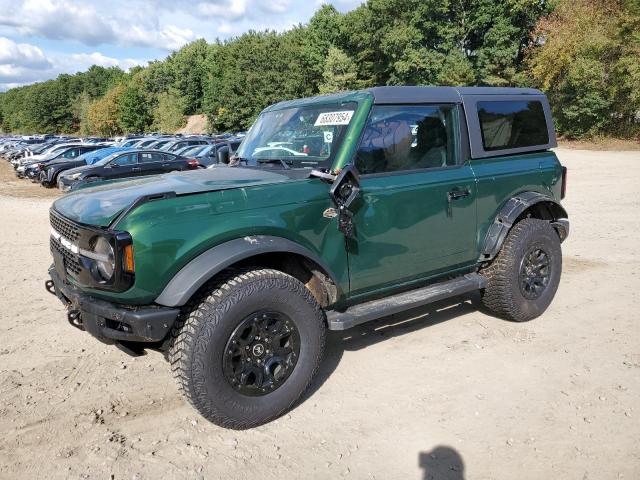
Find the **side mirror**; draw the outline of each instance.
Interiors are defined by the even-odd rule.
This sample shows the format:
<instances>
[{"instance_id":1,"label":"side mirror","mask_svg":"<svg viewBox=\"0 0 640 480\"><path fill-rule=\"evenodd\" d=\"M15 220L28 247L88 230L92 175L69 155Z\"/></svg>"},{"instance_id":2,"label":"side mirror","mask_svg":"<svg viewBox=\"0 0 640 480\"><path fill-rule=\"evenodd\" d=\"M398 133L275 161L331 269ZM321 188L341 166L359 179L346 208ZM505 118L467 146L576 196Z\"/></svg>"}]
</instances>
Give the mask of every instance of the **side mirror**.
<instances>
[{"instance_id":1,"label":"side mirror","mask_svg":"<svg viewBox=\"0 0 640 480\"><path fill-rule=\"evenodd\" d=\"M220 147L217 151L217 157L218 163L228 164L230 159L229 154L229 147L227 146L222 146L224 147Z\"/></svg>"},{"instance_id":2,"label":"side mirror","mask_svg":"<svg viewBox=\"0 0 640 480\"><path fill-rule=\"evenodd\" d=\"M338 228L346 237L351 238L355 236L355 230L353 222L353 212L351 207L353 206L360 193L359 173L354 165L348 165L337 176L329 192L332 200L338 209Z\"/></svg>"}]
</instances>

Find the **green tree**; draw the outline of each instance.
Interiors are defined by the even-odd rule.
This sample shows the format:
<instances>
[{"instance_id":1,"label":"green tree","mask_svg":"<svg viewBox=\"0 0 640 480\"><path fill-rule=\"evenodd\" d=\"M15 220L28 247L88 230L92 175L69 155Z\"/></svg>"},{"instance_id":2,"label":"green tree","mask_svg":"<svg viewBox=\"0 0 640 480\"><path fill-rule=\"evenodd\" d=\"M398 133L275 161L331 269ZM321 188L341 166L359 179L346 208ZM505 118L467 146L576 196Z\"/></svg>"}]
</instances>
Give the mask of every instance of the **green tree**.
<instances>
[{"instance_id":1,"label":"green tree","mask_svg":"<svg viewBox=\"0 0 640 480\"><path fill-rule=\"evenodd\" d=\"M91 102L91 98L87 92L85 91L76 96L76 97L72 104L72 110L75 129L82 135L89 135L93 133L93 128L90 123L88 113Z\"/></svg>"},{"instance_id":2,"label":"green tree","mask_svg":"<svg viewBox=\"0 0 640 480\"><path fill-rule=\"evenodd\" d=\"M164 92L158 95L158 99L157 106L153 113L153 120L152 129L158 131L165 133L172 133L184 126L185 122L184 111L184 101L180 96L175 93Z\"/></svg>"},{"instance_id":3,"label":"green tree","mask_svg":"<svg viewBox=\"0 0 640 480\"><path fill-rule=\"evenodd\" d=\"M119 122L119 108L120 98L124 91L124 86L117 85L106 93L103 97L92 102L89 107L87 114L89 123L92 127L94 133L104 136L113 136L122 133L122 128Z\"/></svg>"},{"instance_id":4,"label":"green tree","mask_svg":"<svg viewBox=\"0 0 640 480\"><path fill-rule=\"evenodd\" d=\"M529 73L535 84L546 91L550 99L559 131L567 136L576 138L605 134L628 136L636 135L640 127L635 117L640 110L640 29L640 9L636 1L586 0L562 0L552 14L542 19L535 30L540 43L530 50L528 58Z\"/></svg>"},{"instance_id":5,"label":"green tree","mask_svg":"<svg viewBox=\"0 0 640 480\"><path fill-rule=\"evenodd\" d=\"M359 88L360 83L357 77L357 67L352 59L345 53L337 47L330 47L328 51L323 74L323 82L320 86L319 91L322 95L346 90L351 90Z\"/></svg>"},{"instance_id":6,"label":"green tree","mask_svg":"<svg viewBox=\"0 0 640 480\"><path fill-rule=\"evenodd\" d=\"M200 39L185 46L170 56L167 60L173 72L173 81L172 86L175 90L184 100L184 113L188 115L194 114L200 112L202 107L203 91L203 82L205 78L204 64L208 51L208 47L207 43L204 39Z\"/></svg>"},{"instance_id":7,"label":"green tree","mask_svg":"<svg viewBox=\"0 0 640 480\"><path fill-rule=\"evenodd\" d=\"M118 121L125 133L139 133L145 131L153 121L152 112L150 106L150 101L138 81L131 80L123 89L118 101Z\"/></svg>"}]
</instances>

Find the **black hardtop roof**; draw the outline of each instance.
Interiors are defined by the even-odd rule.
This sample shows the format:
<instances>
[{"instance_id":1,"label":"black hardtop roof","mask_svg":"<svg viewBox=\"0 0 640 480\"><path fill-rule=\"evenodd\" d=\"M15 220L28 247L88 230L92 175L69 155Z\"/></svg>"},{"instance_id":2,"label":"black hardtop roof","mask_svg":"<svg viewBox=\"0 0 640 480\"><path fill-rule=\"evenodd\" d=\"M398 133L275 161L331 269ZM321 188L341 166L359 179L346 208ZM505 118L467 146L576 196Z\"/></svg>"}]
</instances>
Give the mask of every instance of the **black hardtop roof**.
<instances>
[{"instance_id":1,"label":"black hardtop roof","mask_svg":"<svg viewBox=\"0 0 640 480\"><path fill-rule=\"evenodd\" d=\"M462 102L464 96L479 95L508 96L521 95L545 95L540 90L529 88L495 87L441 87L419 86L383 86L381 87L375 87L365 90L374 96L374 103L378 104L411 103L458 103Z\"/></svg>"}]
</instances>

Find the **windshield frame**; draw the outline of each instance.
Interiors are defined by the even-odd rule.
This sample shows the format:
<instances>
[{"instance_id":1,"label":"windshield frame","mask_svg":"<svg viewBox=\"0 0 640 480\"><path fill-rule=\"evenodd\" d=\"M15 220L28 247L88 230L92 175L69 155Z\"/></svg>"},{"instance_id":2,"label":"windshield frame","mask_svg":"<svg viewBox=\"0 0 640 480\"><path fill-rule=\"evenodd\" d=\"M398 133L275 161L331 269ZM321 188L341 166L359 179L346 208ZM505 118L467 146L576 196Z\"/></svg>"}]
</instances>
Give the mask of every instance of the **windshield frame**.
<instances>
[{"instance_id":1,"label":"windshield frame","mask_svg":"<svg viewBox=\"0 0 640 480\"><path fill-rule=\"evenodd\" d=\"M330 170L341 150L348 132L352 129L355 118L362 105L357 99L338 100L334 98L323 102L306 103L302 102L298 105L289 104L280 108L269 108L261 113L243 138L241 143L238 147L235 154L240 160L246 160L249 165L260 165L284 160L292 168L299 168L308 169L312 168ZM305 110L320 110L331 111L333 108L337 111L349 110L353 112L349 123L344 125L336 139L332 143L331 152L327 157L299 155L281 156L263 156L255 155L257 149L267 148L267 145L255 147L251 156L246 155L245 150L254 139L254 130L261 127L261 122L265 120L267 116L281 113L288 110L297 111L296 115ZM282 128L276 131L273 136L286 129Z\"/></svg>"}]
</instances>

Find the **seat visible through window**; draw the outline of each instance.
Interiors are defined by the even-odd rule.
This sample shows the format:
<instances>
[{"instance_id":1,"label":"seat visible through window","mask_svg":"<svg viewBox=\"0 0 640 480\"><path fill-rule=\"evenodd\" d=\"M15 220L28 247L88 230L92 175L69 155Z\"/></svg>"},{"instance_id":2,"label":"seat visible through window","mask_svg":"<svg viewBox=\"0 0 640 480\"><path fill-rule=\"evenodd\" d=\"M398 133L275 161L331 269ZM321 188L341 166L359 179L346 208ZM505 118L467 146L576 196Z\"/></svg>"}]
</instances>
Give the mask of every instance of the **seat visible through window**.
<instances>
[{"instance_id":1,"label":"seat visible through window","mask_svg":"<svg viewBox=\"0 0 640 480\"><path fill-rule=\"evenodd\" d=\"M428 106L412 105L410 106L374 106L369 121L362 138L356 158L356 166L362 174L445 167L456 164L455 147L455 136L453 128L454 106Z\"/></svg>"}]
</instances>

